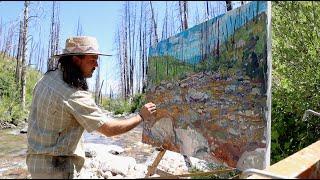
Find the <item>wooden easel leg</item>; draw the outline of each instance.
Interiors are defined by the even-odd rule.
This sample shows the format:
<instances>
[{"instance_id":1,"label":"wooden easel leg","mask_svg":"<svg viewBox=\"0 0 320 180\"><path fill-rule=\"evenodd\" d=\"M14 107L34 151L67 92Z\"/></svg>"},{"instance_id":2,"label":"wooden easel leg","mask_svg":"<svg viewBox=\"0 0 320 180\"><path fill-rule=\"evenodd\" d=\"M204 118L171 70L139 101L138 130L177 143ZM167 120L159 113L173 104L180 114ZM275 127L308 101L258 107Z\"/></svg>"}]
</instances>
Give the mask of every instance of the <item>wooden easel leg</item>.
<instances>
[{"instance_id":1,"label":"wooden easel leg","mask_svg":"<svg viewBox=\"0 0 320 180\"><path fill-rule=\"evenodd\" d=\"M155 170L163 157L166 151L166 150L161 148L159 153L158 154L156 158L153 162L151 166L148 166L148 171L145 177L146 178L147 178L152 175L154 174Z\"/></svg>"}]
</instances>

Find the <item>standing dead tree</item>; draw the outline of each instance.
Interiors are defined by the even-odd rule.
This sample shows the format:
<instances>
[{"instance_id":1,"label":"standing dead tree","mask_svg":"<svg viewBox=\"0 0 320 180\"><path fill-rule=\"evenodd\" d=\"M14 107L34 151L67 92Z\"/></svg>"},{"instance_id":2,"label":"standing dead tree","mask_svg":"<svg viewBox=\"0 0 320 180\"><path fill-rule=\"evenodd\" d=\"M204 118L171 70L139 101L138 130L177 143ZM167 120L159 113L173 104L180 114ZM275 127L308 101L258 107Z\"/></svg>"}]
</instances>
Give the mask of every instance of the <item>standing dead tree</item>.
<instances>
[{"instance_id":1,"label":"standing dead tree","mask_svg":"<svg viewBox=\"0 0 320 180\"><path fill-rule=\"evenodd\" d=\"M4 42L5 44L2 51L3 53L3 57L8 56L9 56L11 52L13 49L13 40L14 36L15 24L16 23L12 22L9 27L8 30L6 37L4 38Z\"/></svg>"},{"instance_id":2,"label":"standing dead tree","mask_svg":"<svg viewBox=\"0 0 320 180\"><path fill-rule=\"evenodd\" d=\"M128 55L127 51L128 52L127 34L128 30L127 29L127 23L126 21L128 16L127 13L128 13L127 8L127 3L125 3L124 6L124 16L122 16L120 26L119 24L118 29L116 33L116 46L118 59L118 63L120 68L121 84L121 96L125 98L125 100L128 96Z\"/></svg>"},{"instance_id":3,"label":"standing dead tree","mask_svg":"<svg viewBox=\"0 0 320 180\"><path fill-rule=\"evenodd\" d=\"M188 22L187 18L188 14L188 8L187 8L188 6L187 1L180 1L178 2L179 6L180 17L181 25L181 31L183 31L187 29L188 29Z\"/></svg>"},{"instance_id":4,"label":"standing dead tree","mask_svg":"<svg viewBox=\"0 0 320 180\"><path fill-rule=\"evenodd\" d=\"M51 22L50 37L49 42L48 55L47 70L49 70L55 68L57 64L57 60L54 58L52 58L53 55L58 54L59 46L59 35L60 28L59 9L59 5L56 5L56 1L53 1L52 4L52 11Z\"/></svg>"},{"instance_id":5,"label":"standing dead tree","mask_svg":"<svg viewBox=\"0 0 320 180\"><path fill-rule=\"evenodd\" d=\"M152 3L153 2L149 1L151 10L151 16L152 20L153 28L154 39L152 43L155 44L153 43L158 43L159 41L159 39L157 33L157 23L155 17L155 13L153 8Z\"/></svg>"},{"instance_id":6,"label":"standing dead tree","mask_svg":"<svg viewBox=\"0 0 320 180\"><path fill-rule=\"evenodd\" d=\"M0 17L0 48L1 48L3 43L2 39L3 35L3 26L2 17Z\"/></svg>"},{"instance_id":7,"label":"standing dead tree","mask_svg":"<svg viewBox=\"0 0 320 180\"><path fill-rule=\"evenodd\" d=\"M232 1L225 1L226 3L226 7L227 11L233 10L232 9Z\"/></svg>"},{"instance_id":8,"label":"standing dead tree","mask_svg":"<svg viewBox=\"0 0 320 180\"><path fill-rule=\"evenodd\" d=\"M136 9L136 5L132 6L131 2L126 1L123 8L124 16L122 17L121 24L118 28L118 31L116 35L116 42L118 54L118 61L120 66L121 82L122 96L126 99L131 96L139 89L139 85L135 85L137 81L135 78L136 73L135 69L136 65L137 47L137 38L139 38L139 34L135 32L137 32L136 24L137 20Z\"/></svg>"},{"instance_id":9,"label":"standing dead tree","mask_svg":"<svg viewBox=\"0 0 320 180\"><path fill-rule=\"evenodd\" d=\"M147 40L151 38L148 38L147 29L147 23L149 22L151 24L149 20L148 22L148 19L149 14L147 10L147 4L142 3L141 6L141 20L143 23L144 24L141 24L142 33L141 31L142 36L141 43L141 57L142 57L141 61L142 75L141 80L142 78L142 83L141 92L144 92L146 85L147 63L148 65L148 53L147 51L149 42L148 44ZM151 37L151 34L148 35Z\"/></svg>"},{"instance_id":10,"label":"standing dead tree","mask_svg":"<svg viewBox=\"0 0 320 180\"><path fill-rule=\"evenodd\" d=\"M23 27L23 21L20 21L19 35L18 42L17 50L16 61L15 79L17 86L18 88L19 86L19 85L21 77L21 63L22 59L21 61L22 55L22 46L23 42L22 44Z\"/></svg>"},{"instance_id":11,"label":"standing dead tree","mask_svg":"<svg viewBox=\"0 0 320 180\"><path fill-rule=\"evenodd\" d=\"M77 28L76 35L78 36L82 36L83 35L83 31L82 24L80 22L80 18L79 16L77 24Z\"/></svg>"},{"instance_id":12,"label":"standing dead tree","mask_svg":"<svg viewBox=\"0 0 320 180\"><path fill-rule=\"evenodd\" d=\"M94 90L95 94L95 100L96 104L99 104L99 93L100 89L99 91L100 87L100 78L101 66L98 66L96 77L95 86L95 92ZM101 61L99 57L98 63L99 65Z\"/></svg>"},{"instance_id":13,"label":"standing dead tree","mask_svg":"<svg viewBox=\"0 0 320 180\"><path fill-rule=\"evenodd\" d=\"M26 87L26 69L27 51L27 43L28 31L28 27L29 13L28 15L29 7L29 1L25 1L24 6L24 15L23 22L22 41L22 60L21 79L21 106L24 111L25 107L25 103Z\"/></svg>"}]
</instances>

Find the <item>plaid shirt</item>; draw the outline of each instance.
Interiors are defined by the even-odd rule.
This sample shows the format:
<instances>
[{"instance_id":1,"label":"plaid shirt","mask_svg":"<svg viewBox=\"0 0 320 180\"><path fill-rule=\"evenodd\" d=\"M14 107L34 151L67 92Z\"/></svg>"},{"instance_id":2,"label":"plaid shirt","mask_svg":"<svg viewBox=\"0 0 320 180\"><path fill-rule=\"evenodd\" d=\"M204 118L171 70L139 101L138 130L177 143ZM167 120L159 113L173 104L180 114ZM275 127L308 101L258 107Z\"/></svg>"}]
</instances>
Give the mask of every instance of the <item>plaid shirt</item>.
<instances>
[{"instance_id":1,"label":"plaid shirt","mask_svg":"<svg viewBox=\"0 0 320 180\"><path fill-rule=\"evenodd\" d=\"M61 69L46 74L39 80L34 89L33 94L33 100L28 121L28 146L26 162L30 173L65 171L72 172L76 169L79 172L83 166L85 154L83 148L83 140L82 136L85 128L89 133L100 127L106 121L111 118L107 112L97 106L94 101L91 93L73 88L63 81Z\"/></svg>"}]
</instances>

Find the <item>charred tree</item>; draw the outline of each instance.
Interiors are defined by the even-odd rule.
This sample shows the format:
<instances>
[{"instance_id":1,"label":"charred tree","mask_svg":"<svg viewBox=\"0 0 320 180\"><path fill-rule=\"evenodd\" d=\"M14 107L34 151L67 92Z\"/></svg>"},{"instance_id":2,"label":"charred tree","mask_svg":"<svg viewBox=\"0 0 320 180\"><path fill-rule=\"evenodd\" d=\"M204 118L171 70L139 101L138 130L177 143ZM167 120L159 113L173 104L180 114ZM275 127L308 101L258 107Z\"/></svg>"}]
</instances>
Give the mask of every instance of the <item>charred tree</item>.
<instances>
[{"instance_id":1,"label":"charred tree","mask_svg":"<svg viewBox=\"0 0 320 180\"><path fill-rule=\"evenodd\" d=\"M25 103L26 89L26 75L27 71L26 67L27 53L27 43L28 29L28 25L29 13L28 15L29 7L29 1L25 1L24 6L24 12L23 25L22 44L22 60L21 79L21 91L20 95L21 99L21 106L24 111L25 107Z\"/></svg>"}]
</instances>

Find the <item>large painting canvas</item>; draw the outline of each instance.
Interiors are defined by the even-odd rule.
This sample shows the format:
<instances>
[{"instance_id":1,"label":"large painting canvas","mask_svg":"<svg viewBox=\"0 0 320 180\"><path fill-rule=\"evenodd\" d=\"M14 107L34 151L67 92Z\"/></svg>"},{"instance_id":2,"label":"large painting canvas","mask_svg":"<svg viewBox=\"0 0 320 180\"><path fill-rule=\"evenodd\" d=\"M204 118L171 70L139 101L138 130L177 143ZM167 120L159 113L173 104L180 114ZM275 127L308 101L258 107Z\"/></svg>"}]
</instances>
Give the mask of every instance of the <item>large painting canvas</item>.
<instances>
[{"instance_id":1,"label":"large painting canvas","mask_svg":"<svg viewBox=\"0 0 320 180\"><path fill-rule=\"evenodd\" d=\"M195 26L167 39L162 41L150 48L149 53L146 96L148 101L154 102L157 106L157 112L154 118L144 124L142 142L157 146L161 146L166 149L213 162L222 163L231 167L236 167L240 169L255 168L261 169L269 165L270 157L270 125L271 97L270 92L271 88L270 25L270 3L265 1L254 1Z\"/></svg>"}]
</instances>

